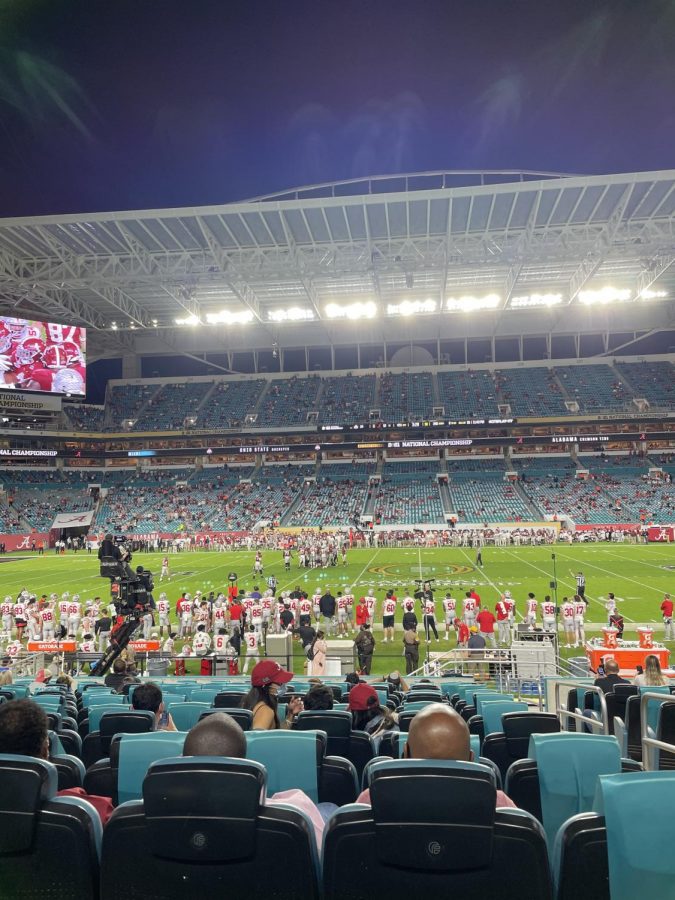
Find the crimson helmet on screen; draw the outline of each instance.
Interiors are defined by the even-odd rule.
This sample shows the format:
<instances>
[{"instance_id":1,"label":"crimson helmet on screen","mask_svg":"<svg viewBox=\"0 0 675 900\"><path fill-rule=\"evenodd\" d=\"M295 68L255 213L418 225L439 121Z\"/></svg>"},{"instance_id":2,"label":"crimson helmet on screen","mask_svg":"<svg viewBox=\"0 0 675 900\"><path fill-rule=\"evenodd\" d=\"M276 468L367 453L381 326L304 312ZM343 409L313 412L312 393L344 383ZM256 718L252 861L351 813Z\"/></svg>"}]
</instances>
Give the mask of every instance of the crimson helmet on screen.
<instances>
[{"instance_id":1,"label":"crimson helmet on screen","mask_svg":"<svg viewBox=\"0 0 675 900\"><path fill-rule=\"evenodd\" d=\"M70 366L81 364L83 360L81 351L77 344L73 341L64 341L61 346L66 355L67 365Z\"/></svg>"},{"instance_id":2,"label":"crimson helmet on screen","mask_svg":"<svg viewBox=\"0 0 675 900\"><path fill-rule=\"evenodd\" d=\"M61 345L51 344L46 347L43 356L44 366L49 369L59 369L67 367L68 363L67 353Z\"/></svg>"}]
</instances>

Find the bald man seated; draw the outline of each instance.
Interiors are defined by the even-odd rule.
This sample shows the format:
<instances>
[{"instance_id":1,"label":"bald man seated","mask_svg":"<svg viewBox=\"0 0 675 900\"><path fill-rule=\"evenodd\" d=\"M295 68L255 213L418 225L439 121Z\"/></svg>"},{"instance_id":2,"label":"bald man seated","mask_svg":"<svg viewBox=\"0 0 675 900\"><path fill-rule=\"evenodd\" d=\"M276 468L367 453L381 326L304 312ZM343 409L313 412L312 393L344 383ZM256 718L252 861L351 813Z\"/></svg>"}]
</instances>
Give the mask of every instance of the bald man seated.
<instances>
[{"instance_id":1,"label":"bald man seated","mask_svg":"<svg viewBox=\"0 0 675 900\"><path fill-rule=\"evenodd\" d=\"M238 723L230 716L224 713L213 713L198 722L187 734L184 745L183 756L218 756L242 759L247 757L246 735ZM265 805L292 807L302 812L311 820L320 852L325 821L337 807L333 804L321 804L317 807L309 797L301 790L288 790L275 793L272 797L266 797Z\"/></svg>"},{"instance_id":2,"label":"bald man seated","mask_svg":"<svg viewBox=\"0 0 675 900\"><path fill-rule=\"evenodd\" d=\"M473 753L470 748L470 733L467 723L453 708L443 704L433 703L420 710L411 721L408 738L403 750L403 758L413 759L473 761ZM515 807L514 803L501 790L496 791L496 807ZM357 803L370 804L370 789L366 789L358 796Z\"/></svg>"}]
</instances>

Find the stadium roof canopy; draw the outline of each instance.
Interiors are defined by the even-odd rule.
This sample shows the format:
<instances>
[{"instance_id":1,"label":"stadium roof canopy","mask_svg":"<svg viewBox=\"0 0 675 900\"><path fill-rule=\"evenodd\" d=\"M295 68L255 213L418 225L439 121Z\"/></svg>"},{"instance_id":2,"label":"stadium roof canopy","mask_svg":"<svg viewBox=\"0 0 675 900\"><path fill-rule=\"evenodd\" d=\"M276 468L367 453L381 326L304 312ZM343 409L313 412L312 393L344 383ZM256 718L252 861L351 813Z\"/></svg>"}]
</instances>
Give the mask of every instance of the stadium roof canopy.
<instances>
[{"instance_id":1,"label":"stadium roof canopy","mask_svg":"<svg viewBox=\"0 0 675 900\"><path fill-rule=\"evenodd\" d=\"M672 326L675 305L675 170L603 176L579 176L518 172L443 172L374 178L317 186L220 206L134 211L0 220L0 313L88 325L93 356L123 349L136 353L217 347L294 346L304 343L346 343L371 338L390 340L503 334L613 330L663 330Z\"/></svg>"}]
</instances>

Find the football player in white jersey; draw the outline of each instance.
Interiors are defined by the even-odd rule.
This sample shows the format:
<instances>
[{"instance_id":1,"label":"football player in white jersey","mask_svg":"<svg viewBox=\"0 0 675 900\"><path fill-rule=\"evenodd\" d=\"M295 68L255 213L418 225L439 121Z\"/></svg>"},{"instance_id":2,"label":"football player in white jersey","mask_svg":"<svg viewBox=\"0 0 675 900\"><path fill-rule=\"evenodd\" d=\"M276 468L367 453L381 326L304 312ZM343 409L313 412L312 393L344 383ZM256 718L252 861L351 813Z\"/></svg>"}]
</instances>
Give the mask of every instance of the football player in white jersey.
<instances>
[{"instance_id":1,"label":"football player in white jersey","mask_svg":"<svg viewBox=\"0 0 675 900\"><path fill-rule=\"evenodd\" d=\"M161 570L160 577L160 583L166 577L168 581L171 581L171 577L168 556L164 556L162 560Z\"/></svg>"},{"instance_id":2,"label":"football player in white jersey","mask_svg":"<svg viewBox=\"0 0 675 900\"><path fill-rule=\"evenodd\" d=\"M312 603L307 596L303 593L298 602L298 614L299 618L298 621L300 626L307 626L311 625Z\"/></svg>"},{"instance_id":3,"label":"football player in white jersey","mask_svg":"<svg viewBox=\"0 0 675 900\"><path fill-rule=\"evenodd\" d=\"M477 602L470 592L467 592L463 601L463 616L465 624L470 628L476 623L477 606Z\"/></svg>"},{"instance_id":4,"label":"football player in white jersey","mask_svg":"<svg viewBox=\"0 0 675 900\"><path fill-rule=\"evenodd\" d=\"M442 604L444 613L445 633L445 641L449 640L450 627L454 627L454 621L456 617L456 608L457 602L450 592L445 595Z\"/></svg>"},{"instance_id":5,"label":"football player in white jersey","mask_svg":"<svg viewBox=\"0 0 675 900\"><path fill-rule=\"evenodd\" d=\"M320 600L322 595L321 590L317 587L312 597L312 608L315 621L318 623L320 616Z\"/></svg>"},{"instance_id":6,"label":"football player in white jersey","mask_svg":"<svg viewBox=\"0 0 675 900\"><path fill-rule=\"evenodd\" d=\"M529 630L533 630L536 625L538 602L535 597L534 593L530 592L528 594L528 598L525 605L525 613L524 622L528 627Z\"/></svg>"},{"instance_id":7,"label":"football player in white jersey","mask_svg":"<svg viewBox=\"0 0 675 900\"><path fill-rule=\"evenodd\" d=\"M565 647L569 648L574 644L576 639L575 616L575 604L568 597L564 597L561 608L562 619L566 642Z\"/></svg>"},{"instance_id":8,"label":"football player in white jersey","mask_svg":"<svg viewBox=\"0 0 675 900\"><path fill-rule=\"evenodd\" d=\"M69 594L64 593L61 598L58 604L59 616L59 623L62 628L68 629L69 605Z\"/></svg>"},{"instance_id":9,"label":"football player in white jersey","mask_svg":"<svg viewBox=\"0 0 675 900\"><path fill-rule=\"evenodd\" d=\"M81 607L79 594L74 594L69 603L68 616L68 634L73 637L77 636L80 624L81 614Z\"/></svg>"},{"instance_id":10,"label":"football player in white jersey","mask_svg":"<svg viewBox=\"0 0 675 900\"><path fill-rule=\"evenodd\" d=\"M395 615L397 602L393 595L393 591L389 589L383 601L382 608L384 637L383 642L393 642L395 630Z\"/></svg>"},{"instance_id":11,"label":"football player in white jersey","mask_svg":"<svg viewBox=\"0 0 675 900\"><path fill-rule=\"evenodd\" d=\"M159 629L159 635L162 639L164 632L164 628L166 628L167 637L171 632L170 617L171 605L165 592L161 592L157 602L157 606Z\"/></svg>"},{"instance_id":12,"label":"football player in white jersey","mask_svg":"<svg viewBox=\"0 0 675 900\"><path fill-rule=\"evenodd\" d=\"M7 595L0 607L0 613L2 624L2 631L9 638L11 635L13 624L13 602L11 596Z\"/></svg>"},{"instance_id":13,"label":"football player in white jersey","mask_svg":"<svg viewBox=\"0 0 675 900\"><path fill-rule=\"evenodd\" d=\"M27 605L20 594L20 598L13 604L13 611L14 621L17 631L17 636L19 641L22 640L24 631L27 623Z\"/></svg>"},{"instance_id":14,"label":"football player in white jersey","mask_svg":"<svg viewBox=\"0 0 675 900\"><path fill-rule=\"evenodd\" d=\"M246 658L242 674L247 674L250 665L252 661L257 660L260 654L261 638L260 634L253 628L245 632L243 642L246 649Z\"/></svg>"},{"instance_id":15,"label":"football player in white jersey","mask_svg":"<svg viewBox=\"0 0 675 900\"><path fill-rule=\"evenodd\" d=\"M544 631L556 631L556 607L550 596L546 595L542 604L542 618Z\"/></svg>"},{"instance_id":16,"label":"football player in white jersey","mask_svg":"<svg viewBox=\"0 0 675 900\"><path fill-rule=\"evenodd\" d=\"M54 641L54 627L56 624L56 615L54 611L54 607L51 603L46 606L43 606L40 612L40 617L42 620L42 641Z\"/></svg>"},{"instance_id":17,"label":"football player in white jersey","mask_svg":"<svg viewBox=\"0 0 675 900\"><path fill-rule=\"evenodd\" d=\"M193 652L195 656L205 656L209 651L211 644L211 638L206 629L206 625L202 623L197 626L197 630L193 639Z\"/></svg>"},{"instance_id":18,"label":"football player in white jersey","mask_svg":"<svg viewBox=\"0 0 675 900\"><path fill-rule=\"evenodd\" d=\"M368 616L371 623L374 621L374 617L376 605L376 599L373 594L373 590L374 589L370 588L365 598L365 605L368 611Z\"/></svg>"},{"instance_id":19,"label":"football player in white jersey","mask_svg":"<svg viewBox=\"0 0 675 900\"><path fill-rule=\"evenodd\" d=\"M574 618L575 624L575 647L584 646L585 642L585 618L586 604L583 597L576 595L574 599L574 606L575 614Z\"/></svg>"}]
</instances>

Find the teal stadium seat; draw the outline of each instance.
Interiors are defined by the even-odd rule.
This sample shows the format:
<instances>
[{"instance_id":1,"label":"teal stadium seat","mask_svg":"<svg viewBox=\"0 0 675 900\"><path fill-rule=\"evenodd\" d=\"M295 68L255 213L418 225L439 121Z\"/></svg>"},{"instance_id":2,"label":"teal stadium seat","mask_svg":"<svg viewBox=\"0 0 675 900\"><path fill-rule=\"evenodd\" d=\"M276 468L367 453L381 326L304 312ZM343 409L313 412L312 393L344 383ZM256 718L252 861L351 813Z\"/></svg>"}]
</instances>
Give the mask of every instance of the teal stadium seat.
<instances>
[{"instance_id":1,"label":"teal stadium seat","mask_svg":"<svg viewBox=\"0 0 675 900\"><path fill-rule=\"evenodd\" d=\"M118 804L131 800L141 799L143 781L151 763L182 754L185 737L184 732L174 732L160 731L144 734L129 734L123 735L120 742L117 781Z\"/></svg>"},{"instance_id":2,"label":"teal stadium seat","mask_svg":"<svg viewBox=\"0 0 675 900\"><path fill-rule=\"evenodd\" d=\"M482 716L483 724L483 730L484 736L494 733L503 732L503 728L502 715L514 712L528 712L528 707L527 703L515 701L509 701L493 700L489 701L483 700L480 704L478 711L478 715Z\"/></svg>"},{"instance_id":3,"label":"teal stadium seat","mask_svg":"<svg viewBox=\"0 0 675 900\"><path fill-rule=\"evenodd\" d=\"M317 770L317 735L326 733L314 731L250 731L246 733L247 749L247 758L263 764L267 773L267 786L271 794L295 788L303 791L315 802L319 801Z\"/></svg>"},{"instance_id":4,"label":"teal stadium seat","mask_svg":"<svg viewBox=\"0 0 675 900\"><path fill-rule=\"evenodd\" d=\"M189 731L199 720L201 714L211 708L208 703L192 701L184 702L169 702L165 707L167 711L171 716L178 731L185 732Z\"/></svg>"},{"instance_id":5,"label":"teal stadium seat","mask_svg":"<svg viewBox=\"0 0 675 900\"><path fill-rule=\"evenodd\" d=\"M543 823L549 846L553 847L556 834L561 825L572 816L592 809L599 775L618 774L621 770L621 761L618 743L614 737L607 735L592 735L563 732L559 734L533 734L530 738L529 756L536 761L539 779Z\"/></svg>"}]
</instances>

